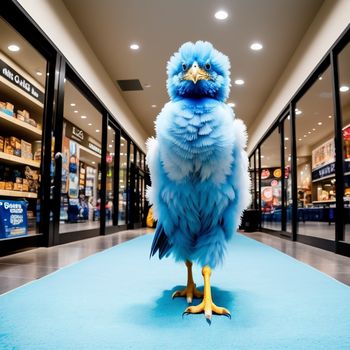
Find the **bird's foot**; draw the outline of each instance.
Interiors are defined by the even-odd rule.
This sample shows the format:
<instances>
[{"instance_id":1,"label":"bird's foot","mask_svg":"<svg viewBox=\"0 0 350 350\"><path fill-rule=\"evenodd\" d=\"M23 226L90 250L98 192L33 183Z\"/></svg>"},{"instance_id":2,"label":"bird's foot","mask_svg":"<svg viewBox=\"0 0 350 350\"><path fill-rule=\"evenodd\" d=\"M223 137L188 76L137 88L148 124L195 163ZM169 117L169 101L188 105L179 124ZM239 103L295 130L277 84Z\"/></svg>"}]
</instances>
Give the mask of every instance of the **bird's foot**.
<instances>
[{"instance_id":1,"label":"bird's foot","mask_svg":"<svg viewBox=\"0 0 350 350\"><path fill-rule=\"evenodd\" d=\"M209 323L211 322L212 314L223 315L228 317L231 318L231 316L230 311L223 307L216 306L211 299L212 298L204 298L202 302L199 304L195 306L191 306L186 309L183 313L183 315L193 314L204 313L205 317Z\"/></svg>"},{"instance_id":2,"label":"bird's foot","mask_svg":"<svg viewBox=\"0 0 350 350\"><path fill-rule=\"evenodd\" d=\"M184 290L179 290L175 291L172 295L172 298L179 297L186 297L187 302L190 304L192 303L193 298L202 298L204 293L196 289L196 284L194 283L189 283L186 288L182 289Z\"/></svg>"}]
</instances>

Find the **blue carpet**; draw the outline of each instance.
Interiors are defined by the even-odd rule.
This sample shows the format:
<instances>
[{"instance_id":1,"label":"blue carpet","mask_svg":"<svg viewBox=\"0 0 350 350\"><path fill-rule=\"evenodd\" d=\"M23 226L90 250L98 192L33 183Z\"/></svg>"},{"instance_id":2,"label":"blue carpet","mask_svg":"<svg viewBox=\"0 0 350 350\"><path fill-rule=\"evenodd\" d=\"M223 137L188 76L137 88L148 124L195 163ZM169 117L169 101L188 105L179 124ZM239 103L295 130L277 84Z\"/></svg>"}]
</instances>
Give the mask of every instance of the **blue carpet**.
<instances>
[{"instance_id":1,"label":"blue carpet","mask_svg":"<svg viewBox=\"0 0 350 350\"><path fill-rule=\"evenodd\" d=\"M212 325L208 325L203 315L188 315L182 319L181 315L186 306L185 299L171 299L171 294L186 278L185 266L169 260L148 259L152 236L144 236L92 256L32 283L26 285L0 297L0 349L36 349L165 349L192 349L350 349L350 288L305 265L271 248L238 234L233 239L223 267L214 271L212 275L213 297L217 304L229 308L232 314L232 320L225 317L213 316ZM199 286L203 285L200 267L195 267L194 276Z\"/></svg>"}]
</instances>

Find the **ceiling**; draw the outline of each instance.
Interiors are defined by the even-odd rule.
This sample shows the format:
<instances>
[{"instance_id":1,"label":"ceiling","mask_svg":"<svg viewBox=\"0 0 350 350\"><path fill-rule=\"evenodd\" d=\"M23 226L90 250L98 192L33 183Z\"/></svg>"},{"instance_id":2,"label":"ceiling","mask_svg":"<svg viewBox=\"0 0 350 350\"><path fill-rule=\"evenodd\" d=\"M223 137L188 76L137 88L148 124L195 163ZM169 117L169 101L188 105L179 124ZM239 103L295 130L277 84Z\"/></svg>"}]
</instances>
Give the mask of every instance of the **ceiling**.
<instances>
[{"instance_id":1,"label":"ceiling","mask_svg":"<svg viewBox=\"0 0 350 350\"><path fill-rule=\"evenodd\" d=\"M124 99L149 135L153 134L154 120L164 104L169 100L166 90L166 62L181 44L187 41L208 40L219 50L228 55L231 62L231 80L240 78L246 82L242 87L232 84L231 93L228 101L236 104L235 111L237 116L243 119L249 127L262 107L322 4L324 0L221 0L217 1L205 0L127 0L62 0L78 25L98 58L113 81L125 79L140 79L143 91L121 92ZM219 9L225 9L230 15L225 21L219 21L214 18L214 13ZM262 42L264 48L260 51L252 51L249 46L256 41ZM129 45L137 42L141 48L137 51L131 51Z\"/></svg>"}]
</instances>

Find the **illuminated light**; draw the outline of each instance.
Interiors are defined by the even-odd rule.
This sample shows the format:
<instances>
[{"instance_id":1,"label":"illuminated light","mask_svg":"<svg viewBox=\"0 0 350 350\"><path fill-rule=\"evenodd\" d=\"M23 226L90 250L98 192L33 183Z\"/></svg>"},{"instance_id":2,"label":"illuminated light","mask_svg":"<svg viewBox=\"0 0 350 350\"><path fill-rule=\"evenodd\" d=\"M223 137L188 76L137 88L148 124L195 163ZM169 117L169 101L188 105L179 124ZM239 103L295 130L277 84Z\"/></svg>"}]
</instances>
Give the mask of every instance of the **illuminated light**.
<instances>
[{"instance_id":1,"label":"illuminated light","mask_svg":"<svg viewBox=\"0 0 350 350\"><path fill-rule=\"evenodd\" d=\"M41 76L43 75L43 73L39 71L36 71L36 75Z\"/></svg>"},{"instance_id":2,"label":"illuminated light","mask_svg":"<svg viewBox=\"0 0 350 350\"><path fill-rule=\"evenodd\" d=\"M82 114L81 119L87 119L87 116L83 115Z\"/></svg>"},{"instance_id":3,"label":"illuminated light","mask_svg":"<svg viewBox=\"0 0 350 350\"><path fill-rule=\"evenodd\" d=\"M130 49L135 50L137 50L141 47L137 44L135 43L130 45Z\"/></svg>"},{"instance_id":4,"label":"illuminated light","mask_svg":"<svg viewBox=\"0 0 350 350\"><path fill-rule=\"evenodd\" d=\"M97 134L98 133L101 131L98 129L95 130Z\"/></svg>"},{"instance_id":5,"label":"illuminated light","mask_svg":"<svg viewBox=\"0 0 350 350\"><path fill-rule=\"evenodd\" d=\"M341 86L339 90L342 92L346 92L349 91L349 86L344 85L342 86Z\"/></svg>"},{"instance_id":6,"label":"illuminated light","mask_svg":"<svg viewBox=\"0 0 350 350\"><path fill-rule=\"evenodd\" d=\"M75 103L71 103L71 104L69 105L73 107L77 105Z\"/></svg>"},{"instance_id":7,"label":"illuminated light","mask_svg":"<svg viewBox=\"0 0 350 350\"><path fill-rule=\"evenodd\" d=\"M321 125L322 125L322 122L319 122L316 124Z\"/></svg>"},{"instance_id":8,"label":"illuminated light","mask_svg":"<svg viewBox=\"0 0 350 350\"><path fill-rule=\"evenodd\" d=\"M110 143L109 148L112 148L112 145Z\"/></svg>"},{"instance_id":9,"label":"illuminated light","mask_svg":"<svg viewBox=\"0 0 350 350\"><path fill-rule=\"evenodd\" d=\"M244 85L245 81L244 83L244 80L240 79L238 79L233 82L237 85Z\"/></svg>"},{"instance_id":10,"label":"illuminated light","mask_svg":"<svg viewBox=\"0 0 350 350\"><path fill-rule=\"evenodd\" d=\"M228 105L229 106L233 108L234 106L235 108L235 103L231 102L229 102Z\"/></svg>"},{"instance_id":11,"label":"illuminated light","mask_svg":"<svg viewBox=\"0 0 350 350\"><path fill-rule=\"evenodd\" d=\"M88 123L88 126L92 126L92 123Z\"/></svg>"},{"instance_id":12,"label":"illuminated light","mask_svg":"<svg viewBox=\"0 0 350 350\"><path fill-rule=\"evenodd\" d=\"M331 119L332 117L332 115L329 115L328 118Z\"/></svg>"},{"instance_id":13,"label":"illuminated light","mask_svg":"<svg viewBox=\"0 0 350 350\"><path fill-rule=\"evenodd\" d=\"M15 44L12 44L8 46L8 50L12 52L17 52L21 49L20 48L19 46Z\"/></svg>"},{"instance_id":14,"label":"illuminated light","mask_svg":"<svg viewBox=\"0 0 350 350\"><path fill-rule=\"evenodd\" d=\"M316 131L316 129L314 128L311 130Z\"/></svg>"},{"instance_id":15,"label":"illuminated light","mask_svg":"<svg viewBox=\"0 0 350 350\"><path fill-rule=\"evenodd\" d=\"M308 134L311 134L311 131L308 131Z\"/></svg>"},{"instance_id":16,"label":"illuminated light","mask_svg":"<svg viewBox=\"0 0 350 350\"><path fill-rule=\"evenodd\" d=\"M75 110L74 113L78 113L78 110Z\"/></svg>"},{"instance_id":17,"label":"illuminated light","mask_svg":"<svg viewBox=\"0 0 350 350\"><path fill-rule=\"evenodd\" d=\"M298 141L302 141L301 137L300 139L299 137Z\"/></svg>"},{"instance_id":18,"label":"illuminated light","mask_svg":"<svg viewBox=\"0 0 350 350\"><path fill-rule=\"evenodd\" d=\"M260 43L258 42L254 43L249 47L252 49L252 50L257 51L261 50L263 47L264 46Z\"/></svg>"},{"instance_id":19,"label":"illuminated light","mask_svg":"<svg viewBox=\"0 0 350 350\"><path fill-rule=\"evenodd\" d=\"M288 141L290 139L287 137L285 137L285 140Z\"/></svg>"},{"instance_id":20,"label":"illuminated light","mask_svg":"<svg viewBox=\"0 0 350 350\"><path fill-rule=\"evenodd\" d=\"M92 164L95 164L95 161L92 161Z\"/></svg>"},{"instance_id":21,"label":"illuminated light","mask_svg":"<svg viewBox=\"0 0 350 350\"><path fill-rule=\"evenodd\" d=\"M108 126L108 130L111 130L111 128L112 127Z\"/></svg>"},{"instance_id":22,"label":"illuminated light","mask_svg":"<svg viewBox=\"0 0 350 350\"><path fill-rule=\"evenodd\" d=\"M260 158L263 159L264 157L264 155L261 155Z\"/></svg>"},{"instance_id":23,"label":"illuminated light","mask_svg":"<svg viewBox=\"0 0 350 350\"><path fill-rule=\"evenodd\" d=\"M151 84L146 84L145 83L144 88L150 88L151 86Z\"/></svg>"},{"instance_id":24,"label":"illuminated light","mask_svg":"<svg viewBox=\"0 0 350 350\"><path fill-rule=\"evenodd\" d=\"M156 108L158 106L156 104L152 104L151 106L152 108Z\"/></svg>"},{"instance_id":25,"label":"illuminated light","mask_svg":"<svg viewBox=\"0 0 350 350\"><path fill-rule=\"evenodd\" d=\"M223 10L220 10L216 12L214 16L215 16L216 19L220 20L224 20L228 17L228 13L227 12Z\"/></svg>"}]
</instances>

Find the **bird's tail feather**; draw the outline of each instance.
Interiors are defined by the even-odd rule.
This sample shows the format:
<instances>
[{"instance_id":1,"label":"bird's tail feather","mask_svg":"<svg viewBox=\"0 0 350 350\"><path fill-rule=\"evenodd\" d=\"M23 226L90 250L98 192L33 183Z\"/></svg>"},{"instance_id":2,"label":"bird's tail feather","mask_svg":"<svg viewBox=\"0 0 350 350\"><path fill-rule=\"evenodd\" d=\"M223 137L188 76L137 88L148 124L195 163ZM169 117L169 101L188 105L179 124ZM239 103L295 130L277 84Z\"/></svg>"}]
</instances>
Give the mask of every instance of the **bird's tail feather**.
<instances>
[{"instance_id":1,"label":"bird's tail feather","mask_svg":"<svg viewBox=\"0 0 350 350\"><path fill-rule=\"evenodd\" d=\"M161 259L165 256L169 256L172 246L168 239L167 235L166 235L164 230L163 225L158 222L155 233L151 248L150 257L154 256L158 250L159 252L159 259Z\"/></svg>"}]
</instances>

